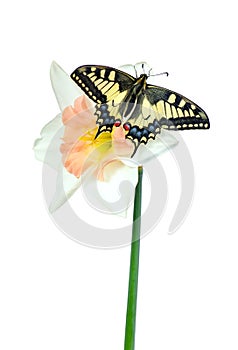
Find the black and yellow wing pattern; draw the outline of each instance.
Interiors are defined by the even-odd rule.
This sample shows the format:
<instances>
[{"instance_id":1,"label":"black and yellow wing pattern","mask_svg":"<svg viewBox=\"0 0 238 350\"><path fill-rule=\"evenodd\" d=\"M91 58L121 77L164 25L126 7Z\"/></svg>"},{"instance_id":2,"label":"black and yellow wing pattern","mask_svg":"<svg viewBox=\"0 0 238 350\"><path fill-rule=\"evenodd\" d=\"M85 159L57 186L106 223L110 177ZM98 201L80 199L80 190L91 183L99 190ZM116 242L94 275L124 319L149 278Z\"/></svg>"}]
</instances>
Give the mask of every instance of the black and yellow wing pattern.
<instances>
[{"instance_id":1,"label":"black and yellow wing pattern","mask_svg":"<svg viewBox=\"0 0 238 350\"><path fill-rule=\"evenodd\" d=\"M96 103L97 124L99 125L97 136L102 132L106 131L111 132L115 123L119 126L120 116L115 113L110 113L110 105L115 103L117 99L119 103L123 101L122 92L130 90L131 86L136 82L135 78L128 74L116 69L104 66L85 65L78 68L71 74L71 77L81 89L85 92L88 97Z\"/></svg>"},{"instance_id":2,"label":"black and yellow wing pattern","mask_svg":"<svg viewBox=\"0 0 238 350\"><path fill-rule=\"evenodd\" d=\"M210 125L208 117L204 110L187 98L177 93L162 87L147 84L148 74L142 74L137 78L117 69L105 66L88 65L77 68L70 76L75 82L96 105L96 109L97 123L99 127L96 137L102 132L111 132L113 128L122 125L126 132L126 138L130 139L135 143L136 150L140 143L146 144L149 139L155 139L156 135L159 134L162 128L172 130L201 129L208 129Z\"/></svg>"}]
</instances>

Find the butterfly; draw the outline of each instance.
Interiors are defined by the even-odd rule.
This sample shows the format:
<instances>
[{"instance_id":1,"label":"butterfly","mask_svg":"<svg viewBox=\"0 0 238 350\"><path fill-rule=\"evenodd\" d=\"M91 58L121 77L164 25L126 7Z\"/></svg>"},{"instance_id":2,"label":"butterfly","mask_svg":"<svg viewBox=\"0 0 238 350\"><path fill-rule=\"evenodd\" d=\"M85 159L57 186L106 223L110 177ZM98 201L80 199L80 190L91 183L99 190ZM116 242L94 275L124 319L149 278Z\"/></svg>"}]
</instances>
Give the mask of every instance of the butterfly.
<instances>
[{"instance_id":1,"label":"butterfly","mask_svg":"<svg viewBox=\"0 0 238 350\"><path fill-rule=\"evenodd\" d=\"M162 129L175 130L198 129L208 129L210 125L208 117L204 110L190 100L180 94L165 88L146 83L150 75L143 72L139 77L135 77L121 70L106 66L94 65L85 65L77 68L70 76L74 81L96 105L97 124L99 125L96 138L103 132L112 132L113 127L118 127L122 125L126 134L126 138L131 140L135 146L135 152L141 143L145 144L151 139L155 139L156 135L160 133Z\"/></svg>"}]
</instances>

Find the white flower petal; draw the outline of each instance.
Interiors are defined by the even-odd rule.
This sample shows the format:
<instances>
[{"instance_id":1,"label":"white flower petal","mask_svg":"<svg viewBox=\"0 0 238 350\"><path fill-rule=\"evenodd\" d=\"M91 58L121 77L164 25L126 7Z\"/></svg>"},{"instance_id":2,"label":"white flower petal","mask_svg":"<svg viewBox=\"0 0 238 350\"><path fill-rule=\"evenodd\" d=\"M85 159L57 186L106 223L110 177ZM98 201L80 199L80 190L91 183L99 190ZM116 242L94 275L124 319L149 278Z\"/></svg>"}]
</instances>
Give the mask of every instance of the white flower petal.
<instances>
[{"instance_id":1,"label":"white flower petal","mask_svg":"<svg viewBox=\"0 0 238 350\"><path fill-rule=\"evenodd\" d=\"M133 163L129 166L124 164L120 161L116 159L116 171L115 168L115 164L113 161L104 167L103 172L103 176L105 181L95 181L95 174L90 175L93 177L87 176L86 181L82 183L84 195L89 203L93 207L98 211L108 214L115 214L125 216L128 208L134 199L134 190L138 180L138 175L137 164Z\"/></svg>"},{"instance_id":2,"label":"white flower petal","mask_svg":"<svg viewBox=\"0 0 238 350\"><path fill-rule=\"evenodd\" d=\"M62 111L68 106L73 105L76 98L82 95L84 93L83 92L70 77L56 62L52 62L50 71L50 75L52 86L58 103L61 110Z\"/></svg>"},{"instance_id":3,"label":"white flower petal","mask_svg":"<svg viewBox=\"0 0 238 350\"><path fill-rule=\"evenodd\" d=\"M178 140L173 136L169 132L162 130L155 140L149 140L147 144L146 145L142 144L138 147L138 150L137 150L133 159L142 165L147 162L174 147L178 144Z\"/></svg>"},{"instance_id":4,"label":"white flower petal","mask_svg":"<svg viewBox=\"0 0 238 350\"><path fill-rule=\"evenodd\" d=\"M149 72L150 74L152 70L150 67L147 62L143 61L141 62L139 62L133 65L132 64L128 64L120 66L119 65L119 69L129 74L134 77L138 77L142 74L147 74L149 77Z\"/></svg>"},{"instance_id":5,"label":"white flower petal","mask_svg":"<svg viewBox=\"0 0 238 350\"><path fill-rule=\"evenodd\" d=\"M55 194L51 202L49 207L49 211L52 213L55 211L65 203L74 193L79 187L82 181L81 177L80 179L69 173L63 166L59 167L57 180L56 185Z\"/></svg>"},{"instance_id":6,"label":"white flower petal","mask_svg":"<svg viewBox=\"0 0 238 350\"><path fill-rule=\"evenodd\" d=\"M134 77L138 74L137 73L135 69L135 65L129 64L124 64L126 65L119 66L119 70L120 70L129 74Z\"/></svg>"},{"instance_id":7,"label":"white flower petal","mask_svg":"<svg viewBox=\"0 0 238 350\"><path fill-rule=\"evenodd\" d=\"M61 160L60 145L62 141L61 138L63 135L64 130L62 121L61 114L58 114L55 118L45 125L41 131L41 137L35 140L33 148L35 155L36 159L46 163L52 167L57 169Z\"/></svg>"}]
</instances>

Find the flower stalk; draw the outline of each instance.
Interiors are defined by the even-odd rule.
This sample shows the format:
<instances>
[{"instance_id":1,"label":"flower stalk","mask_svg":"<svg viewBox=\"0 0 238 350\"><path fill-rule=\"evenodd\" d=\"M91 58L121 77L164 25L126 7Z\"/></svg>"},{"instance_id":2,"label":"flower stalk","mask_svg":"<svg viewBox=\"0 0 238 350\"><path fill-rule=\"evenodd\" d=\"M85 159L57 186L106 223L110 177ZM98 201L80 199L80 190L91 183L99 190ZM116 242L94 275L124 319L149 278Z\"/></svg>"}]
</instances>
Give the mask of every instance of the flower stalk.
<instances>
[{"instance_id":1,"label":"flower stalk","mask_svg":"<svg viewBox=\"0 0 238 350\"><path fill-rule=\"evenodd\" d=\"M135 191L134 206L133 219L132 236L131 247L130 268L129 277L128 296L127 307L126 322L125 333L124 350L134 350L135 342L136 315L137 298L138 282L139 264L140 242L141 213L142 186L143 167L139 165L138 170L138 182Z\"/></svg>"}]
</instances>

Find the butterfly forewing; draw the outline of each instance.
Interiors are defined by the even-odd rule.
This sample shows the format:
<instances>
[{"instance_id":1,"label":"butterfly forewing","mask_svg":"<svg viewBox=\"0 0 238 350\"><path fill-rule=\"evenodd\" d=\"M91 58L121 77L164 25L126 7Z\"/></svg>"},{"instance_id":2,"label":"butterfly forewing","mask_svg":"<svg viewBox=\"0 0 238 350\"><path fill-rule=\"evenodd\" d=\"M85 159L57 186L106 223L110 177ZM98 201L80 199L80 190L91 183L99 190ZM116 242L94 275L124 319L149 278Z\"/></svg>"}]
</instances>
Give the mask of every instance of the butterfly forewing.
<instances>
[{"instance_id":1,"label":"butterfly forewing","mask_svg":"<svg viewBox=\"0 0 238 350\"><path fill-rule=\"evenodd\" d=\"M114 126L115 120L119 118L119 109L114 106L118 106L125 96L124 91L128 90L134 83L136 79L126 73L116 69L105 66L91 65L85 65L77 68L71 75L71 77L76 83L86 94L86 95L96 103L96 109L97 123L99 126L97 136L102 132L106 131L111 132Z\"/></svg>"},{"instance_id":2,"label":"butterfly forewing","mask_svg":"<svg viewBox=\"0 0 238 350\"><path fill-rule=\"evenodd\" d=\"M90 98L96 103L105 103L114 99L122 92L128 89L132 86L136 79L126 73L116 69L105 66L87 65L77 68L71 75L71 77L76 83L86 94Z\"/></svg>"},{"instance_id":3,"label":"butterfly forewing","mask_svg":"<svg viewBox=\"0 0 238 350\"><path fill-rule=\"evenodd\" d=\"M209 128L209 120L207 115L204 110L192 101L181 95L177 93L170 90L164 88L151 85L147 85L146 94L148 101L157 112L157 118L161 126L161 127L173 130L198 129L204 129Z\"/></svg>"}]
</instances>

